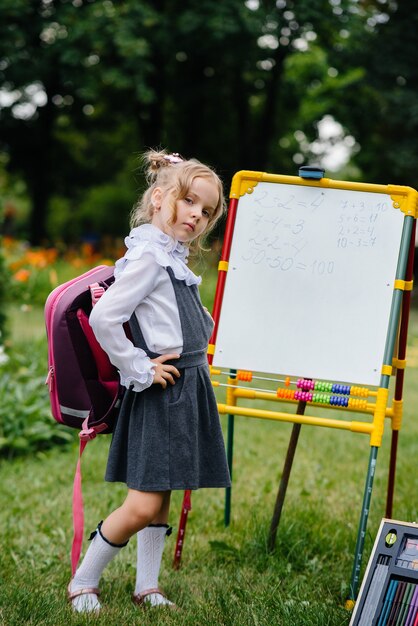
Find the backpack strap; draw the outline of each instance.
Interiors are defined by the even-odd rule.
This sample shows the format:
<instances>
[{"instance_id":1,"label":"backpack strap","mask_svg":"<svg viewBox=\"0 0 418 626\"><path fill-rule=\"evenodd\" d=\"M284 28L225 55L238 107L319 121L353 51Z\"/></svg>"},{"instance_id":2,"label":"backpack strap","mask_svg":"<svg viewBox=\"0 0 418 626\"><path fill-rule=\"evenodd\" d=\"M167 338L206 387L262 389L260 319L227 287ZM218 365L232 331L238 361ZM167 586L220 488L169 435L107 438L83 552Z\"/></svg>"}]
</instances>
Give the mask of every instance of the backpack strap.
<instances>
[{"instance_id":1,"label":"backpack strap","mask_svg":"<svg viewBox=\"0 0 418 626\"><path fill-rule=\"evenodd\" d=\"M107 428L107 424L101 424L94 427L88 427L88 418L86 418L82 424L82 428L79 434L80 441L78 462L77 463L73 486L73 528L74 530L71 553L71 559L72 575L74 576L80 558L84 529L84 513L82 491L81 457L88 442L96 437L96 435Z\"/></svg>"},{"instance_id":2,"label":"backpack strap","mask_svg":"<svg viewBox=\"0 0 418 626\"><path fill-rule=\"evenodd\" d=\"M186 529L187 520L188 514L192 507L191 504L191 490L185 490L183 500L181 514L179 524L178 532L176 541L175 552L173 563L173 567L177 570L180 566L180 563Z\"/></svg>"},{"instance_id":3,"label":"backpack strap","mask_svg":"<svg viewBox=\"0 0 418 626\"><path fill-rule=\"evenodd\" d=\"M93 306L97 303L101 296L104 294L105 290L103 286L96 282L97 283L92 283L89 287L91 293L92 305Z\"/></svg>"}]
</instances>

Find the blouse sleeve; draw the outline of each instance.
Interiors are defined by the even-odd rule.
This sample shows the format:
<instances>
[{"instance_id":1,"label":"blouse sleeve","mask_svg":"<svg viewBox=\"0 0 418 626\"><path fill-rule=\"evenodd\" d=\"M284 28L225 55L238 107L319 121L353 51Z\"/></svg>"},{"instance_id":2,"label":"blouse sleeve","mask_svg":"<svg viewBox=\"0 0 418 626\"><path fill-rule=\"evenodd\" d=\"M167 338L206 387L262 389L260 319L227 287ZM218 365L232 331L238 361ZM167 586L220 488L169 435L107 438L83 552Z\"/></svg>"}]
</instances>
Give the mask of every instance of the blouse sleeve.
<instances>
[{"instance_id":1,"label":"blouse sleeve","mask_svg":"<svg viewBox=\"0 0 418 626\"><path fill-rule=\"evenodd\" d=\"M101 346L108 355L111 362L119 371L122 385L129 387L133 385L133 390L139 392L150 386L153 381L155 367L144 350L138 348L126 337L123 324L129 320L140 302L144 300L154 289L160 268L150 253L145 253L139 259L128 262L123 271L99 300L93 309L89 319L92 328L97 339Z\"/></svg>"}]
</instances>

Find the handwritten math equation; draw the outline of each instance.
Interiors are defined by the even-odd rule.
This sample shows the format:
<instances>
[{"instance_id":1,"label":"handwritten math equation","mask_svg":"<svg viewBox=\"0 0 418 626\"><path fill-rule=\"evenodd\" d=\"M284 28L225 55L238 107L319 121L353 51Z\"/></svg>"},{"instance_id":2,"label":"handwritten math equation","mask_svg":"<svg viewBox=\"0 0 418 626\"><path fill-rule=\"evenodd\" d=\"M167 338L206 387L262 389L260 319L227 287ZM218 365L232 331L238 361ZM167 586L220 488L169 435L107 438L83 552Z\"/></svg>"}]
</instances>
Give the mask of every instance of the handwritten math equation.
<instances>
[{"instance_id":1,"label":"handwritten math equation","mask_svg":"<svg viewBox=\"0 0 418 626\"><path fill-rule=\"evenodd\" d=\"M318 189L316 194L300 194L279 190L272 193L262 190L252 198L252 211L248 216L250 233L241 249L241 261L255 265L263 265L282 272L304 273L314 276L331 276L335 272L342 250L373 248L377 243L381 215L391 208L390 202L366 202L362 199L354 200L354 193L350 199L340 198L335 202L331 202L324 190Z\"/></svg>"},{"instance_id":2,"label":"handwritten math equation","mask_svg":"<svg viewBox=\"0 0 418 626\"><path fill-rule=\"evenodd\" d=\"M354 202L342 201L340 205L340 213L338 219L338 232L337 245L339 248L372 247L376 245L377 238L376 229L380 215L390 209L390 202L379 202L368 208L363 201L356 203Z\"/></svg>"}]
</instances>

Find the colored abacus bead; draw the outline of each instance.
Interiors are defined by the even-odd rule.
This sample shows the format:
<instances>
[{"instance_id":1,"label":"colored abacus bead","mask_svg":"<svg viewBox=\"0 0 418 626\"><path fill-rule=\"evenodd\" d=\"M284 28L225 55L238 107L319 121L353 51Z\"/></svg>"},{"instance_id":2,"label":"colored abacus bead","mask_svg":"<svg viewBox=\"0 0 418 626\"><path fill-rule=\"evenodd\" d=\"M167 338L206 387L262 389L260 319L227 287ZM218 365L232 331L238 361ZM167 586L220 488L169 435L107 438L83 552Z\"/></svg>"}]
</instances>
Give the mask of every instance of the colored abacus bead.
<instances>
[{"instance_id":1,"label":"colored abacus bead","mask_svg":"<svg viewBox=\"0 0 418 626\"><path fill-rule=\"evenodd\" d=\"M322 392L322 393L315 394L316 398L315 399L316 402L323 404L325 404L329 402L329 395L325 393Z\"/></svg>"},{"instance_id":2,"label":"colored abacus bead","mask_svg":"<svg viewBox=\"0 0 418 626\"><path fill-rule=\"evenodd\" d=\"M350 398L348 404L349 407L361 410L363 410L367 408L367 400L365 400L354 398Z\"/></svg>"},{"instance_id":3,"label":"colored abacus bead","mask_svg":"<svg viewBox=\"0 0 418 626\"><path fill-rule=\"evenodd\" d=\"M364 397L368 397L369 393L369 389L364 387L354 386L352 386L351 389L351 394L354 395Z\"/></svg>"},{"instance_id":4,"label":"colored abacus bead","mask_svg":"<svg viewBox=\"0 0 418 626\"><path fill-rule=\"evenodd\" d=\"M281 398L294 399L295 395L297 392L293 391L295 390L280 388L281 387L277 388L276 393L277 397Z\"/></svg>"}]
</instances>

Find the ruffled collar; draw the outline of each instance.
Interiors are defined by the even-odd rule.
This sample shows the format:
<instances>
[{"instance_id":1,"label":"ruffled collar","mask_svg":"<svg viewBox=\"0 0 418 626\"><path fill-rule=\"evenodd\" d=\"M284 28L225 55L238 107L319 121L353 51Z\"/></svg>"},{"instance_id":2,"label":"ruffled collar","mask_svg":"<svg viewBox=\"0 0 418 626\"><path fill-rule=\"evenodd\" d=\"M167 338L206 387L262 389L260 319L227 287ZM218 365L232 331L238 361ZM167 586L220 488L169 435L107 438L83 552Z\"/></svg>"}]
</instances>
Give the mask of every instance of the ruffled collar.
<instances>
[{"instance_id":1,"label":"ruffled collar","mask_svg":"<svg viewBox=\"0 0 418 626\"><path fill-rule=\"evenodd\" d=\"M140 258L145 251L152 253L157 263L163 267L170 266L173 270L174 274L177 279L184 280L188 286L195 284L200 284L201 278L195 275L187 266L189 251L188 247L165 233L158 228L151 224L144 224L137 227L133 228L125 240L127 251L124 256L116 262L115 269L115 278L121 273L129 260L134 260Z\"/></svg>"},{"instance_id":2,"label":"ruffled collar","mask_svg":"<svg viewBox=\"0 0 418 626\"><path fill-rule=\"evenodd\" d=\"M128 250L142 242L149 242L168 253L186 263L189 253L188 247L165 233L158 228L151 224L143 224L143 225L133 228L130 233L125 239L125 244Z\"/></svg>"}]
</instances>

